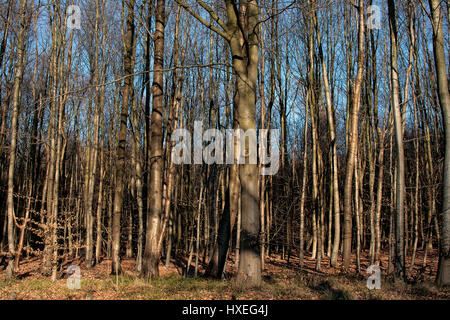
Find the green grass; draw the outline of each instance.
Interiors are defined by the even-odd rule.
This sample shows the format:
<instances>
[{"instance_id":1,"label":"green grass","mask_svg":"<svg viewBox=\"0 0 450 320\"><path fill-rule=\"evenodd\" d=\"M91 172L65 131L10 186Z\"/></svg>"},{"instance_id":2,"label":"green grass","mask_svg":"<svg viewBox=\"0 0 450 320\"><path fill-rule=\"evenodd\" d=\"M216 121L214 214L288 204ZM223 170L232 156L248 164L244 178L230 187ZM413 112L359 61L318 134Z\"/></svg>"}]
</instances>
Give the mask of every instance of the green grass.
<instances>
[{"instance_id":1,"label":"green grass","mask_svg":"<svg viewBox=\"0 0 450 320\"><path fill-rule=\"evenodd\" d=\"M249 289L238 285L234 279L228 280L213 280L200 277L192 278L185 278L176 274L172 274L148 281L133 275L107 276L92 278L81 278L81 290L71 290L66 287L66 279L60 279L55 282L43 277L31 277L20 280L0 278L0 299L10 299L14 296L18 299L60 299L64 300L103 299L139 299L143 300L186 299L191 300L208 299L301 299L346 300L360 299L371 300L398 299L450 299L450 293L448 289L438 289L433 283L427 282L412 284L393 283L387 280L382 283L382 290L367 290L364 277L335 276L325 277L293 272L289 274L279 274L264 278L263 283L260 288Z\"/></svg>"}]
</instances>

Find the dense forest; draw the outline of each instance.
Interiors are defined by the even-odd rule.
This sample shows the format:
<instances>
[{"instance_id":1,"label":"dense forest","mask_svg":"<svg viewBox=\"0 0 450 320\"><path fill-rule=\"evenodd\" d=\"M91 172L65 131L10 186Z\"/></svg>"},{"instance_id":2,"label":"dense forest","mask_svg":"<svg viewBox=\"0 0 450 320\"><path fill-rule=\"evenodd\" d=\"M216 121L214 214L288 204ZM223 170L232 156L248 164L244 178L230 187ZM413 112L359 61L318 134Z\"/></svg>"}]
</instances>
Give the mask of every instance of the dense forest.
<instances>
[{"instance_id":1,"label":"dense forest","mask_svg":"<svg viewBox=\"0 0 450 320\"><path fill-rule=\"evenodd\" d=\"M183 275L221 279L229 266L234 265L234 281L246 287L261 287L269 261L275 256L286 267L301 271L312 261L314 271L334 270L339 274L363 274L370 265L381 266L383 274L407 283L414 267L429 271L438 286L450 284L450 142L449 43L450 1L440 0L304 0L226 0L222 1L196 0L1 0L0 9L0 270L5 278L17 278L27 260L38 259L39 274L55 282L75 258L87 271L108 260L108 274L123 275L123 262L131 259L135 275L147 280L159 279L161 268L174 262L182 265Z\"/></svg>"}]
</instances>

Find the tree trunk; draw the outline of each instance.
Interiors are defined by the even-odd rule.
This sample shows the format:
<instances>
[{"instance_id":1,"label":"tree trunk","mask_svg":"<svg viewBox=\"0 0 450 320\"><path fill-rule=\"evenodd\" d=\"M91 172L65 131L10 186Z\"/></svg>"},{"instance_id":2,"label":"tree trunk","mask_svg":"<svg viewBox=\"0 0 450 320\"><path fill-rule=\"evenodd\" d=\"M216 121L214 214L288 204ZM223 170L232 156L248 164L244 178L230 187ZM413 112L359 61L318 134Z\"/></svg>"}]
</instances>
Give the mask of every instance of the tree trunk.
<instances>
[{"instance_id":1,"label":"tree trunk","mask_svg":"<svg viewBox=\"0 0 450 320\"><path fill-rule=\"evenodd\" d=\"M158 244L161 227L162 205L163 189L162 185L163 173L163 135L162 118L164 75L162 70L164 66L164 39L165 17L165 0L157 0L156 9L156 29L154 37L154 70L155 70L152 89L153 101L151 120L151 137L149 157L150 170L149 185L149 194L147 223L146 242L143 263L143 275L147 278L154 278L159 277L159 271L160 249Z\"/></svg>"},{"instance_id":2,"label":"tree trunk","mask_svg":"<svg viewBox=\"0 0 450 320\"><path fill-rule=\"evenodd\" d=\"M256 129L255 112L259 51L258 39L259 35L259 9L255 0L246 1L246 5L240 4L239 9L241 14L246 14L247 22L244 32L249 32L244 37L238 26L238 17L235 12L231 1L226 0L228 20L228 28L231 34L230 45L233 61L233 66L237 76L237 90L239 94L239 104L237 108L237 121L240 129L245 132ZM242 218L240 248L240 261L237 279L238 283L248 286L259 286L261 282L261 267L259 234L260 232L259 209L258 178L258 165L249 163L249 159L246 155L245 164L239 166L239 179L241 183L241 204ZM248 62L243 61L240 57L245 56L243 49L244 39L248 39L246 43ZM245 155L249 154L250 145L245 143Z\"/></svg>"},{"instance_id":3,"label":"tree trunk","mask_svg":"<svg viewBox=\"0 0 450 320\"><path fill-rule=\"evenodd\" d=\"M13 256L15 252L15 235L14 224L15 220L14 205L14 174L16 162L17 133L18 129L19 107L21 98L22 80L24 68L25 48L25 37L27 32L26 17L27 11L27 0L21 0L20 5L20 28L17 41L17 62L15 68L13 100L13 113L11 123L11 143L9 153L8 185L7 198L8 226L8 256L7 277L9 278L13 276L14 272L14 261Z\"/></svg>"},{"instance_id":4,"label":"tree trunk","mask_svg":"<svg viewBox=\"0 0 450 320\"><path fill-rule=\"evenodd\" d=\"M356 157L358 141L358 123L360 104L360 96L363 77L364 65L364 34L365 30L364 9L364 0L359 0L358 11L358 55L357 62L358 66L357 71L357 75L354 84L351 109L349 115L350 127L347 135L348 139L347 158L346 175L344 185L344 219L343 254L343 266L346 271L349 270L351 254L352 232L352 182Z\"/></svg>"},{"instance_id":5,"label":"tree trunk","mask_svg":"<svg viewBox=\"0 0 450 320\"><path fill-rule=\"evenodd\" d=\"M438 93L443 119L445 135L445 150L444 173L443 189L442 210L441 218L442 224L441 239L439 257L439 266L436 281L439 286L450 285L450 97L448 84L446 60L444 46L443 25L440 10L440 0L429 0L429 3L432 17L433 33L433 45L438 87Z\"/></svg>"},{"instance_id":6,"label":"tree trunk","mask_svg":"<svg viewBox=\"0 0 450 320\"><path fill-rule=\"evenodd\" d=\"M323 50L321 42L321 37L319 27L317 21L317 15L315 12L314 17L314 23L316 31L319 50L319 56L322 69L322 76L324 83L325 95L326 99L327 115L331 148L331 175L332 187L329 188L333 193L329 195L333 200L334 226L334 233L333 248L331 256L331 266L336 266L337 262L340 242L340 198L339 191L338 168L337 152L335 128L335 121L334 119L335 115L328 76L328 70L323 55Z\"/></svg>"},{"instance_id":7,"label":"tree trunk","mask_svg":"<svg viewBox=\"0 0 450 320\"><path fill-rule=\"evenodd\" d=\"M120 127L118 137L118 149L116 163L116 184L114 192L114 199L112 223L112 268L111 273L117 275L121 273L120 241L121 231L121 218L123 210L123 201L125 189L125 164L126 152L127 128L129 101L133 80L133 69L132 62L134 35L134 10L135 0L130 0L127 6L128 10L128 14L126 20L126 33L124 49L124 69L126 77L124 81L122 99L122 104L120 116Z\"/></svg>"},{"instance_id":8,"label":"tree trunk","mask_svg":"<svg viewBox=\"0 0 450 320\"><path fill-rule=\"evenodd\" d=\"M388 0L390 29L391 51L391 99L394 117L395 141L396 141L397 157L396 202L395 235L396 242L395 269L395 275L398 277L405 277L404 234L404 212L405 190L405 162L404 155L403 134L402 115L400 107L400 96L398 67L397 60L398 60L397 53L398 46L396 14L395 11L395 5L393 0Z\"/></svg>"}]
</instances>

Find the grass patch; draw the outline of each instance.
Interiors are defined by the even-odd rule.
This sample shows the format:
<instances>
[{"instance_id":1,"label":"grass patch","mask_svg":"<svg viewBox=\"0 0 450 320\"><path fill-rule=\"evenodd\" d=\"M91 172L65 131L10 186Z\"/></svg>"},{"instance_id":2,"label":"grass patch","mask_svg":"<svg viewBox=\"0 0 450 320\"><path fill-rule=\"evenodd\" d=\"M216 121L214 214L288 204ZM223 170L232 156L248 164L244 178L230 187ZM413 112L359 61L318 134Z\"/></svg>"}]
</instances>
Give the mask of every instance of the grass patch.
<instances>
[{"instance_id":1,"label":"grass patch","mask_svg":"<svg viewBox=\"0 0 450 320\"><path fill-rule=\"evenodd\" d=\"M39 277L29 277L21 280L0 278L0 299L32 299L95 300L99 299L114 300L126 299L131 300L163 300L167 299L176 300L180 299L193 300L242 300L266 299L291 300L356 300L360 299L369 300L404 299L450 299L450 293L449 289L439 289L433 283L425 282L410 284L406 284L399 282L393 283L387 279L383 280L381 290L367 290L365 277L352 277L339 275L333 276L310 275L303 272L289 272L291 273L264 276L262 285L258 288L250 288L236 283L235 279L225 280L217 280L200 277L183 277L177 274L168 274L157 279L147 280L131 274L115 276L108 275L86 276L81 279L81 290L71 290L66 287L66 279L59 279L53 283L49 278Z\"/></svg>"}]
</instances>

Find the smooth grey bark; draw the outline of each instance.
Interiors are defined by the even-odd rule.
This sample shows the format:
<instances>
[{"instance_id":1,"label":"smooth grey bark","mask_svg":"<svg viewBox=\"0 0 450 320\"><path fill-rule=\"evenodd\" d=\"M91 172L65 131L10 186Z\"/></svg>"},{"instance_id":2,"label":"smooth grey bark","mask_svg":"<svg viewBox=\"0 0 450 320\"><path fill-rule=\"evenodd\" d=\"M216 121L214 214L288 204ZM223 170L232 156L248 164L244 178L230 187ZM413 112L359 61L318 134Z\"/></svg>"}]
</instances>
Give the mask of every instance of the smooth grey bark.
<instances>
[{"instance_id":1,"label":"smooth grey bark","mask_svg":"<svg viewBox=\"0 0 450 320\"><path fill-rule=\"evenodd\" d=\"M165 0L158 0L156 6L156 30L154 36L154 76L152 89L153 101L151 119L151 130L149 159L148 159L150 167L148 204L147 223L146 240L143 263L143 275L147 278L155 278L159 277L159 270L160 252L159 239L161 228L161 222L163 210L162 202L163 198L163 129L162 123L163 119L162 106L163 108L163 99L164 75L162 70L164 66L164 49L165 7Z\"/></svg>"}]
</instances>

